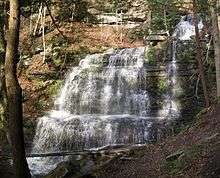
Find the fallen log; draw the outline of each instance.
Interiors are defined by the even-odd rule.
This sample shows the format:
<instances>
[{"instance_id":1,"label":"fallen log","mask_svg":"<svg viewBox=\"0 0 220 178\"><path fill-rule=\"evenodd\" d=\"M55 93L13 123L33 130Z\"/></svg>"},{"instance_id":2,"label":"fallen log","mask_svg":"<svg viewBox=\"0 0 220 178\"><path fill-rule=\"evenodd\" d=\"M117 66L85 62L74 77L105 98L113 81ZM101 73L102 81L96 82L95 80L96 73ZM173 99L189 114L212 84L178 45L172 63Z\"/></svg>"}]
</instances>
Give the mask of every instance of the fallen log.
<instances>
[{"instance_id":1,"label":"fallen log","mask_svg":"<svg viewBox=\"0 0 220 178\"><path fill-rule=\"evenodd\" d=\"M30 153L26 154L27 159L28 158L41 157L50 157L63 156L78 155L83 155L98 154L98 152L96 151L77 151L75 152L59 152L43 153ZM0 157L0 159L12 159L12 154L1 154Z\"/></svg>"},{"instance_id":2,"label":"fallen log","mask_svg":"<svg viewBox=\"0 0 220 178\"><path fill-rule=\"evenodd\" d=\"M134 146L116 145L107 145L109 146L102 147L99 149L90 150L78 151L65 151L57 152L39 153L30 153L26 154L27 159L28 158L41 157L50 157L63 156L80 155L88 155L105 154L116 154L120 152L123 152L128 151L135 148L136 147L141 147L137 145L138 146L132 145ZM0 154L0 159L12 159L12 154Z\"/></svg>"}]
</instances>

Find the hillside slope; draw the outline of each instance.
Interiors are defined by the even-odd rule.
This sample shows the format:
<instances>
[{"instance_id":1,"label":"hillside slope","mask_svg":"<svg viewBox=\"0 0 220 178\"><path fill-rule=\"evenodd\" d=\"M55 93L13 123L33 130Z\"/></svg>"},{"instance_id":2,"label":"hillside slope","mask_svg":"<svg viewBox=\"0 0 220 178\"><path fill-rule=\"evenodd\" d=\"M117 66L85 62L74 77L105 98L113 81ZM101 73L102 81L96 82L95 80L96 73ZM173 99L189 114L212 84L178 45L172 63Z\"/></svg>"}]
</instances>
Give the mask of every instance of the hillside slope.
<instances>
[{"instance_id":1,"label":"hillside slope","mask_svg":"<svg viewBox=\"0 0 220 178\"><path fill-rule=\"evenodd\" d=\"M147 178L159 178L171 177L186 178L190 177L197 178L216 178L220 177L220 106L210 109L205 116L200 119L195 120L193 124L176 136L167 139L161 142L155 144L151 144L137 151L133 152L133 154L126 158L118 158L100 169L95 174L96 177L102 178L106 177L111 178Z\"/></svg>"}]
</instances>

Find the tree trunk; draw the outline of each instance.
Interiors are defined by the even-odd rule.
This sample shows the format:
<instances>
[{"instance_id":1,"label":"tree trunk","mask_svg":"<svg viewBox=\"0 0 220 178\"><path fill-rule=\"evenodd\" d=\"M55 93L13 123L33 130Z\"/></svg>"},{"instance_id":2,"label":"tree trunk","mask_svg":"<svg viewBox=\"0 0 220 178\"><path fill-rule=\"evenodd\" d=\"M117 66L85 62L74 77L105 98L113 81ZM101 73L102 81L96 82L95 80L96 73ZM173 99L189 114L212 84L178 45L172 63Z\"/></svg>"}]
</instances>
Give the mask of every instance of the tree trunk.
<instances>
[{"instance_id":1,"label":"tree trunk","mask_svg":"<svg viewBox=\"0 0 220 178\"><path fill-rule=\"evenodd\" d=\"M6 14L6 2L2 1L0 1L0 14L1 12L0 21L0 121L3 127L3 129L5 133L5 135L8 140L8 143L10 143L10 139L8 139L7 135L8 134L7 119L7 108L6 89L5 82L4 67L5 57L6 43L5 38Z\"/></svg>"},{"instance_id":2,"label":"tree trunk","mask_svg":"<svg viewBox=\"0 0 220 178\"><path fill-rule=\"evenodd\" d=\"M17 67L18 55L19 36L20 20L20 0L10 0L10 8L9 27L7 37L6 55L5 60L5 76L7 96L8 112L9 128L10 136L12 144L13 160L13 165L16 177L17 178L29 178L31 177L25 156L23 126L22 99L22 91L19 85L16 72L17 72L16 67Z\"/></svg>"},{"instance_id":3,"label":"tree trunk","mask_svg":"<svg viewBox=\"0 0 220 178\"><path fill-rule=\"evenodd\" d=\"M5 53L5 49L6 45L4 28L6 24L6 10L8 9L5 9L6 7L7 2L1 1L0 2L0 51L1 55L3 53Z\"/></svg>"},{"instance_id":4,"label":"tree trunk","mask_svg":"<svg viewBox=\"0 0 220 178\"><path fill-rule=\"evenodd\" d=\"M193 6L194 18L195 30L196 46L196 57L198 64L199 74L201 78L202 86L205 100L206 106L207 108L209 105L209 99L208 95L206 82L205 79L204 70L202 62L202 51L200 41L200 36L198 26L197 8L197 4L196 0L193 0Z\"/></svg>"},{"instance_id":5,"label":"tree trunk","mask_svg":"<svg viewBox=\"0 0 220 178\"><path fill-rule=\"evenodd\" d=\"M1 47L2 45L2 49L0 49L0 122L3 123L4 128L6 128L6 111L7 107L6 102L7 104L6 99L6 90L5 83L4 66L5 52L5 48L4 43L3 45L1 40L0 42ZM2 36L1 29L0 31L0 35ZM2 28L1 24L0 27L1 28Z\"/></svg>"},{"instance_id":6,"label":"tree trunk","mask_svg":"<svg viewBox=\"0 0 220 178\"><path fill-rule=\"evenodd\" d=\"M212 24L213 35L214 39L215 58L216 75L217 92L217 97L220 97L220 43L219 30L218 19L217 0L215 0L213 5L211 7Z\"/></svg>"}]
</instances>

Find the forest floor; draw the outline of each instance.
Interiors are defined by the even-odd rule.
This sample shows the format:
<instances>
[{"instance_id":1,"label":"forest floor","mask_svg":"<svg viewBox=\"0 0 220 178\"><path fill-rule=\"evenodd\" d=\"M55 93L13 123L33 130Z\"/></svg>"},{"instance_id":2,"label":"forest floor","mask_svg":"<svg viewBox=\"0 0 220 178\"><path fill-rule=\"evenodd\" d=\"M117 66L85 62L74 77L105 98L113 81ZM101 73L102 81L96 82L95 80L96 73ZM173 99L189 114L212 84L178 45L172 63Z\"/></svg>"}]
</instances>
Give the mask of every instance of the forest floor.
<instances>
[{"instance_id":1,"label":"forest floor","mask_svg":"<svg viewBox=\"0 0 220 178\"><path fill-rule=\"evenodd\" d=\"M187 126L182 132L175 136L166 139L160 142L153 144L149 144L135 151L126 159L120 157L112 161L108 164L100 168L94 175L100 178L166 178L170 177L181 178L216 178L220 177L220 106L214 108L210 108L205 115L195 120L191 126Z\"/></svg>"}]
</instances>

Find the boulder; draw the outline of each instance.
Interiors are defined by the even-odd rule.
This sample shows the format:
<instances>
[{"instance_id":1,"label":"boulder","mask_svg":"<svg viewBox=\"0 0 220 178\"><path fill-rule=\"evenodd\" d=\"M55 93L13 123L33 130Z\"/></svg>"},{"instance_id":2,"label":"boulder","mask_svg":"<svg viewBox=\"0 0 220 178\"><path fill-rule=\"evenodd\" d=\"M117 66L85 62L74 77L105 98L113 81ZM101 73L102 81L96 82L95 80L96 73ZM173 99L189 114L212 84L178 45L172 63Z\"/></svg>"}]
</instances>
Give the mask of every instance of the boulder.
<instances>
[{"instance_id":1,"label":"boulder","mask_svg":"<svg viewBox=\"0 0 220 178\"><path fill-rule=\"evenodd\" d=\"M84 155L86 156L79 157L78 159L74 156L73 156L67 161L59 163L55 169L45 176L43 177L46 178L76 178L85 177L89 177L89 176L95 168L95 164L93 160L91 159L89 159L89 155Z\"/></svg>"},{"instance_id":2,"label":"boulder","mask_svg":"<svg viewBox=\"0 0 220 178\"><path fill-rule=\"evenodd\" d=\"M163 41L167 40L167 36L159 35L150 35L146 37L145 40L146 41Z\"/></svg>"}]
</instances>

